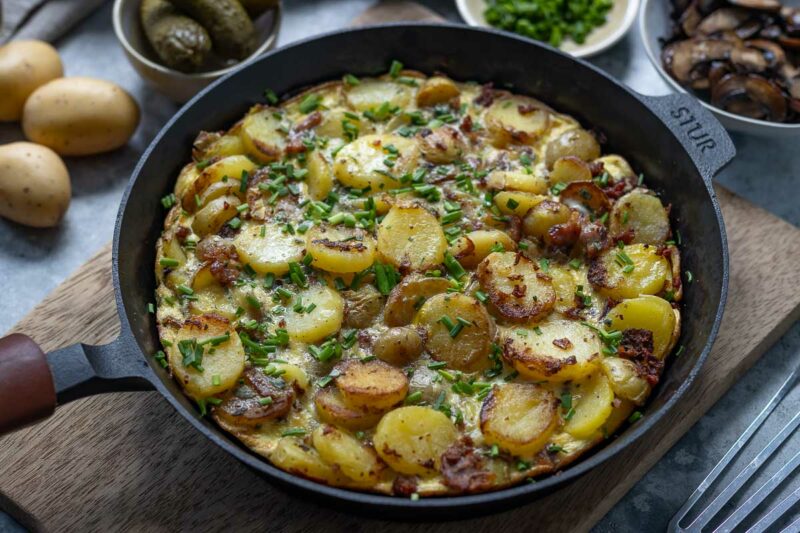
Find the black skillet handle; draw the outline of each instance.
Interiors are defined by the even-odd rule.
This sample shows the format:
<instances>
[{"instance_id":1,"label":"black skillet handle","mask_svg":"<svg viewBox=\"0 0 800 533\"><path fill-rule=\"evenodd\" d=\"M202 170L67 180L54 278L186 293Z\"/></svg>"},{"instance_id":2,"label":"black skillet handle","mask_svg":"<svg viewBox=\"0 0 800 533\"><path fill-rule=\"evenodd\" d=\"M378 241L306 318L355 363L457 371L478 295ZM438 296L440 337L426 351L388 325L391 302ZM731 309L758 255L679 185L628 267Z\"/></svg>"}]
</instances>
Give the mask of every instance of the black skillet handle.
<instances>
[{"instance_id":1,"label":"black skillet handle","mask_svg":"<svg viewBox=\"0 0 800 533\"><path fill-rule=\"evenodd\" d=\"M672 94L664 96L655 96L637 95L645 104L660 117L678 139L694 161L709 186L713 177L733 159L736 154L735 146L724 128L711 112L701 105L696 98L686 94Z\"/></svg>"},{"instance_id":2,"label":"black skillet handle","mask_svg":"<svg viewBox=\"0 0 800 533\"><path fill-rule=\"evenodd\" d=\"M80 398L105 392L137 390L153 390L152 372L140 353L128 353L130 344L120 337L109 345L93 346L78 344L54 351L46 355L34 341L25 335L16 333L0 339L0 424L0 435L16 430L50 416L58 405Z\"/></svg>"}]
</instances>

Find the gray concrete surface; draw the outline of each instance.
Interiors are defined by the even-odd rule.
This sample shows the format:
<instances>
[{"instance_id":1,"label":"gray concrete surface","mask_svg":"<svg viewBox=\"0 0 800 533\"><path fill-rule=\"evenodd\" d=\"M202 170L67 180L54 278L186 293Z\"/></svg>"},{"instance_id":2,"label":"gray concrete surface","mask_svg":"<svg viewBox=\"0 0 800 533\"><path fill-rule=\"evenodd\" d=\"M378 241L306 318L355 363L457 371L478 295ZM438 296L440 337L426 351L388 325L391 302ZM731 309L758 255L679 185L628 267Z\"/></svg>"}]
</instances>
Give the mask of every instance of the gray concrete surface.
<instances>
[{"instance_id":1,"label":"gray concrete surface","mask_svg":"<svg viewBox=\"0 0 800 533\"><path fill-rule=\"evenodd\" d=\"M143 122L128 147L100 157L67 160L73 183L73 202L62 226L54 230L32 230L0 219L0 284L4 290L0 305L0 332L6 331L70 273L111 238L118 202L137 157L177 107L145 86L129 66L115 40L110 21L110 5L105 6L58 44L68 75L85 75L111 79L129 90L143 106ZM597 526L596 531L661 531L683 502L776 389L788 369L800 363L800 325L795 325L729 393L651 470ZM718 178L720 183L794 224L800 226L800 155L796 142L734 136L740 157ZM374 2L370 0L287 0L284 27L279 41L282 45L309 35L346 26L349 20ZM648 62L635 28L625 40L591 61L643 94L666 94L670 91ZM426 4L453 21L460 21L452 0L426 0ZM18 127L0 124L0 143L23 139ZM765 431L776 431L777 425L798 404L794 401L765 426ZM0 532L19 530L17 525L0 512Z\"/></svg>"}]
</instances>

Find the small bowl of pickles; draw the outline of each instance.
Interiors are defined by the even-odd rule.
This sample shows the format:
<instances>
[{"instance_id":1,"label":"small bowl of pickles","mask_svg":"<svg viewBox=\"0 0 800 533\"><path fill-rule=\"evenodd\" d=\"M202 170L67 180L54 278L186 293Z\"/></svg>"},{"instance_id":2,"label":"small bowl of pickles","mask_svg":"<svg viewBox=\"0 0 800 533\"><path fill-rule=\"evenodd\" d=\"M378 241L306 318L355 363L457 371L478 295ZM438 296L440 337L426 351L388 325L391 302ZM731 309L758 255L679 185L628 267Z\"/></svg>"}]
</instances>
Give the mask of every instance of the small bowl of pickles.
<instances>
[{"instance_id":1,"label":"small bowl of pickles","mask_svg":"<svg viewBox=\"0 0 800 533\"><path fill-rule=\"evenodd\" d=\"M280 0L115 0L112 17L115 33L128 59L136 71L152 86L175 102L183 103L213 81L256 58L275 46L281 23L282 8Z\"/></svg>"},{"instance_id":2,"label":"small bowl of pickles","mask_svg":"<svg viewBox=\"0 0 800 533\"><path fill-rule=\"evenodd\" d=\"M515 33L553 46L576 57L589 57L606 50L618 42L632 26L639 8L639 0L456 0L457 7L463 19L471 26L491 27Z\"/></svg>"}]
</instances>

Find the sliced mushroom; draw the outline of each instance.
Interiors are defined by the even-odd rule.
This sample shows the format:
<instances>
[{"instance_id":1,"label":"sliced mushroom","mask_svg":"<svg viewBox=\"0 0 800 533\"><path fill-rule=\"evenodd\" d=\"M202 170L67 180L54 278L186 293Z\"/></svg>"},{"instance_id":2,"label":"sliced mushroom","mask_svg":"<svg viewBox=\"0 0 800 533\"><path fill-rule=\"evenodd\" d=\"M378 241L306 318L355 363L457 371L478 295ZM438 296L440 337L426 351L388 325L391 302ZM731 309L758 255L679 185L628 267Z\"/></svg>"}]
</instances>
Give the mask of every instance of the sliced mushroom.
<instances>
[{"instance_id":1,"label":"sliced mushroom","mask_svg":"<svg viewBox=\"0 0 800 533\"><path fill-rule=\"evenodd\" d=\"M774 12L779 12L782 6L780 0L728 0L729 3L739 7L763 11Z\"/></svg>"},{"instance_id":2,"label":"sliced mushroom","mask_svg":"<svg viewBox=\"0 0 800 533\"><path fill-rule=\"evenodd\" d=\"M800 34L800 8L785 6L780 11L781 18L782 17L786 32L791 35Z\"/></svg>"},{"instance_id":3,"label":"sliced mushroom","mask_svg":"<svg viewBox=\"0 0 800 533\"><path fill-rule=\"evenodd\" d=\"M714 39L690 39L669 44L662 50L662 59L665 67L678 82L699 89L704 89L709 87L707 76L709 64L713 61L728 59L735 45L730 42Z\"/></svg>"},{"instance_id":4,"label":"sliced mushroom","mask_svg":"<svg viewBox=\"0 0 800 533\"><path fill-rule=\"evenodd\" d=\"M740 72L762 72L768 68L769 64L763 52L759 49L742 46L738 46L731 49L730 60Z\"/></svg>"},{"instance_id":5,"label":"sliced mushroom","mask_svg":"<svg viewBox=\"0 0 800 533\"><path fill-rule=\"evenodd\" d=\"M681 14L678 20L678 24L680 28L687 36L692 37L696 35L700 24L703 20L703 15L697 7L696 3L692 2Z\"/></svg>"},{"instance_id":6,"label":"sliced mushroom","mask_svg":"<svg viewBox=\"0 0 800 533\"><path fill-rule=\"evenodd\" d=\"M739 8L732 7L719 9L704 18L699 24L696 29L698 34L709 36L722 32L736 29L751 18L750 13L746 10Z\"/></svg>"},{"instance_id":7,"label":"sliced mushroom","mask_svg":"<svg viewBox=\"0 0 800 533\"><path fill-rule=\"evenodd\" d=\"M800 37L794 37L782 35L778 38L778 42L785 48L787 48L800 51Z\"/></svg>"},{"instance_id":8,"label":"sliced mushroom","mask_svg":"<svg viewBox=\"0 0 800 533\"><path fill-rule=\"evenodd\" d=\"M776 121L784 121L787 116L787 102L779 87L774 83L760 76L755 75L727 74L712 88L712 104L733 113L758 119L766 119Z\"/></svg>"},{"instance_id":9,"label":"sliced mushroom","mask_svg":"<svg viewBox=\"0 0 800 533\"><path fill-rule=\"evenodd\" d=\"M774 68L785 63L786 63L786 55L782 47L773 41L762 39L752 39L744 42L744 45L749 48L754 48L761 52L770 68Z\"/></svg>"}]
</instances>

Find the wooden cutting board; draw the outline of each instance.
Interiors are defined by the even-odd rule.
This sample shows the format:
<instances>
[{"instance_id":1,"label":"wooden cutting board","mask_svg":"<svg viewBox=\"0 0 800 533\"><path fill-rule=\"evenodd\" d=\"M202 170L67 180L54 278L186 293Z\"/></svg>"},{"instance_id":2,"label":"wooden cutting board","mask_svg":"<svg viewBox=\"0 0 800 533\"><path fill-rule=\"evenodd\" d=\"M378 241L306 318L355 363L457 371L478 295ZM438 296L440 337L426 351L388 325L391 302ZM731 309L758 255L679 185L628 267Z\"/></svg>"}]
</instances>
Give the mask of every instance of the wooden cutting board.
<instances>
[{"instance_id":1,"label":"wooden cutting board","mask_svg":"<svg viewBox=\"0 0 800 533\"><path fill-rule=\"evenodd\" d=\"M31 529L53 531L200 531L211 530L424 532L469 531L494 533L527 529L538 531L585 531L595 524L783 333L800 315L800 271L795 264L800 254L800 230L721 188L717 189L726 222L731 253L731 280L727 309L717 341L701 374L681 402L647 435L618 456L563 489L514 511L461 523L398 524L351 516L284 494L201 436L156 393L118 393L78 401L59 409L50 420L0 439L0 507ZM112 341L119 329L111 280L110 244L82 267L12 329L29 334L48 351L76 342L101 343ZM404 10L403 18L431 17L431 12L409 3L393 2L361 17L360 22L397 18L397 10Z\"/></svg>"}]
</instances>

